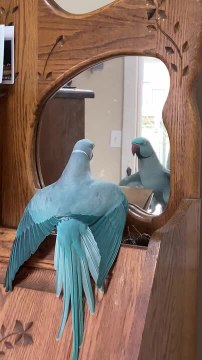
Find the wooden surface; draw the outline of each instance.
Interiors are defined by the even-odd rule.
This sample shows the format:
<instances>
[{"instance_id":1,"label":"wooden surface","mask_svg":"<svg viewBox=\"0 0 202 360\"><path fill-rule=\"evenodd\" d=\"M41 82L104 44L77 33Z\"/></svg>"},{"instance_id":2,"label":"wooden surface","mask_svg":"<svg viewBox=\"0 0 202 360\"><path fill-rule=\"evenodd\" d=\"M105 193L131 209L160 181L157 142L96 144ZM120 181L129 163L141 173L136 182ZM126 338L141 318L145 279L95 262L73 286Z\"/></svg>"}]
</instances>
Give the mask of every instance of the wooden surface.
<instances>
[{"instance_id":1,"label":"wooden surface","mask_svg":"<svg viewBox=\"0 0 202 360\"><path fill-rule=\"evenodd\" d=\"M137 300L134 314L130 313L133 318L133 323L126 355L124 359L131 360L158 360L162 359L169 360L193 360L197 358L197 330L199 299L199 263L200 241L201 201L197 200L184 200L181 204L177 212L169 222L162 228L155 232L151 239L146 256L141 286Z\"/></svg>"},{"instance_id":2,"label":"wooden surface","mask_svg":"<svg viewBox=\"0 0 202 360\"><path fill-rule=\"evenodd\" d=\"M130 329L133 321L131 314L134 310L139 289L145 260L146 250L126 248L122 248L120 253L107 291L102 300L97 294L96 311L92 317L86 309L85 318L85 332L84 341L80 351L80 359L85 360L93 360L124 359L125 348L124 345L128 341ZM20 320L23 324L28 322L33 321L33 326L30 332L33 339L33 344L26 347L19 345L11 349L6 350L6 354L5 359L28 360L69 359L71 342L71 329L70 331L71 320L69 320L61 341L57 342L55 338L59 324L61 311L62 300L57 298L51 291L54 285L54 279L53 272L42 270L38 270L41 274L38 278L32 274L30 284L34 290L29 290L16 287L12 293L5 293L3 289L0 293L0 302L1 306L0 319L0 327L4 324L9 331L13 329L16 320ZM43 272L43 279L47 278L47 286L44 281L43 293L38 289L38 281ZM11 336L9 340L13 344L15 338ZM0 339L0 352L2 349L2 344ZM27 282L29 275L27 274Z\"/></svg>"},{"instance_id":3,"label":"wooden surface","mask_svg":"<svg viewBox=\"0 0 202 360\"><path fill-rule=\"evenodd\" d=\"M20 1L6 1L0 1L0 6L4 7L8 13L10 2L11 6L9 13L8 20L14 22L15 28L15 71L19 73L14 86L9 87L9 93L5 102L7 116L4 122L2 172L1 171L2 183L2 223L6 226L11 227L16 226L20 216L24 210L25 204L34 192L34 180L35 174L29 164L34 156L33 147L31 150L30 145L33 135L30 131L34 124L34 110L37 105L37 57L38 49L37 12L38 4L36 0ZM19 6L18 10L12 15L13 6ZM4 23L5 19L1 14L0 22Z\"/></svg>"},{"instance_id":4,"label":"wooden surface","mask_svg":"<svg viewBox=\"0 0 202 360\"><path fill-rule=\"evenodd\" d=\"M56 341L57 329L59 325L62 308L62 301L56 298L55 294L51 294L37 291L16 288L12 293L5 293L4 290L0 289L0 300L1 304L0 321L0 326L4 325L6 328L6 335L14 333L13 329L17 320L21 322L25 328L26 323L33 322L31 329L26 333L31 335L33 343L26 346L20 343L15 345L16 335L8 336L6 340L12 345L12 348L7 348L4 344L5 342L0 340L0 351L4 351L5 355L0 357L10 360L33 360L48 359L52 360L59 359L68 359L71 350L70 346L71 338L70 321L67 326L60 342ZM52 346L49 344L55 344Z\"/></svg>"},{"instance_id":5,"label":"wooden surface","mask_svg":"<svg viewBox=\"0 0 202 360\"><path fill-rule=\"evenodd\" d=\"M197 319L198 295L199 254L200 238L195 229L200 229L200 200L185 200L181 204L179 209L170 221L162 228L155 232L150 241L148 250L133 248L121 248L107 291L101 302L97 300L95 316L90 316L86 311L85 320L85 339L80 351L80 360L102 359L139 360L185 360L196 359ZM7 324L13 323L16 317L24 322L33 320L30 316L34 314L36 328L41 327L40 334L33 331L33 339L36 335L36 343L29 348L30 359L34 358L34 353L38 354L37 344L42 333L44 334L40 344L42 353L45 354L49 345L53 343L52 352L59 351L58 359L62 359L65 351L69 352L70 340L69 335L70 329L68 324L61 347L57 344L55 345L53 337L59 322L58 314L61 310L61 300L56 300L54 295L55 277L55 272L50 270L32 269L24 267L19 273L13 293L4 296L1 302L5 303L0 314L0 319ZM50 303L53 304L54 317L51 324L51 333L46 332L51 316L52 309ZM5 265L0 266L0 284L5 276ZM22 348L20 353L21 359L26 359L26 349ZM39 314L37 311L39 299L43 299ZM46 356L42 355L44 360L49 359L49 350ZM44 310L46 302L48 311ZM9 296L9 302L5 299ZM15 354L13 349L12 356Z\"/></svg>"}]
</instances>

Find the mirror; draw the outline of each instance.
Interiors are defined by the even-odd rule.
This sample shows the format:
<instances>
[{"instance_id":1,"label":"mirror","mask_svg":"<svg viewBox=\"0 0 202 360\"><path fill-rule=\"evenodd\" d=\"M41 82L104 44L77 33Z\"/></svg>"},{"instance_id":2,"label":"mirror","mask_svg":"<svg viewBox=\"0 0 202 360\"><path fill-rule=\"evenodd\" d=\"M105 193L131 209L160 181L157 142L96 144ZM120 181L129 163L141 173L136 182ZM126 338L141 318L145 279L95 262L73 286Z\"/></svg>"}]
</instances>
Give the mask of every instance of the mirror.
<instances>
[{"instance_id":1,"label":"mirror","mask_svg":"<svg viewBox=\"0 0 202 360\"><path fill-rule=\"evenodd\" d=\"M84 14L96 10L113 2L115 1L113 0L95 0L97 1L88 0L82 1L84 0L54 0L55 3L62 9L70 13L75 14Z\"/></svg>"},{"instance_id":2,"label":"mirror","mask_svg":"<svg viewBox=\"0 0 202 360\"><path fill-rule=\"evenodd\" d=\"M94 177L113 182L122 186L131 204L137 205L149 212L156 214L161 213L167 205L169 198L169 180L170 176L169 165L169 139L162 120L162 110L169 92L170 78L166 66L159 59L147 57L129 56L114 58L98 64L86 70L75 77L59 90L46 104L41 114L37 138L37 167L40 181L42 186L50 184L59 178L67 162L75 141L85 137L95 142L94 156L91 162L91 170Z\"/></svg>"}]
</instances>

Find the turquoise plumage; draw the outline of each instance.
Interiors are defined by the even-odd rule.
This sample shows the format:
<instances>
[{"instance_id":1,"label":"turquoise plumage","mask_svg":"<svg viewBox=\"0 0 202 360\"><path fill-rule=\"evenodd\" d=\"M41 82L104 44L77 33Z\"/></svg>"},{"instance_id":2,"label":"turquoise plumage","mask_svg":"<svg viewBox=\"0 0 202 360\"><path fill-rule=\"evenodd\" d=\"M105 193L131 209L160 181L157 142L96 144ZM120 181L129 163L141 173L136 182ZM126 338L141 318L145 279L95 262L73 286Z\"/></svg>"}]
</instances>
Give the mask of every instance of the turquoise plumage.
<instances>
[{"instance_id":1,"label":"turquoise plumage","mask_svg":"<svg viewBox=\"0 0 202 360\"><path fill-rule=\"evenodd\" d=\"M125 196L117 185L92 178L90 170L90 161L92 157L94 144L89 140L79 140L75 145L69 161L58 181L38 191L27 205L18 227L12 249L8 266L4 285L7 291L12 290L12 284L16 274L21 265L35 252L46 236L56 229L57 233L55 249L54 264L56 272L56 295L63 293L63 306L61 322L57 336L60 340L64 330L71 304L72 317L73 339L72 359L77 360L79 349L83 339L83 306L82 295L84 291L91 314L94 312L95 307L90 275L101 290L104 286L104 281L114 261L120 247L124 227L128 208L128 203Z\"/></svg>"},{"instance_id":2,"label":"turquoise plumage","mask_svg":"<svg viewBox=\"0 0 202 360\"><path fill-rule=\"evenodd\" d=\"M166 207L169 200L170 192L170 171L164 167L160 162L151 144L145 137L139 137L132 140L132 154L135 155L136 154L138 158L138 172L126 177L120 181L120 185L123 186L133 187L146 188L153 190L154 194L153 201L153 208L156 204L160 203L163 209Z\"/></svg>"}]
</instances>

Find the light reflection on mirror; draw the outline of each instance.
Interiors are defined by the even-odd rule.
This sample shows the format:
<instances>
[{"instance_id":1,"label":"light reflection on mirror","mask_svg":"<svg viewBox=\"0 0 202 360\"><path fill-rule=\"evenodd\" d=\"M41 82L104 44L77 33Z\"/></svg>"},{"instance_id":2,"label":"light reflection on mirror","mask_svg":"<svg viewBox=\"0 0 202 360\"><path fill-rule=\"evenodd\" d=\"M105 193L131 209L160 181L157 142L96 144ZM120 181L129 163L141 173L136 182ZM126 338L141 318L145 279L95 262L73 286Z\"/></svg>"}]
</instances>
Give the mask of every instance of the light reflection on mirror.
<instances>
[{"instance_id":1,"label":"light reflection on mirror","mask_svg":"<svg viewBox=\"0 0 202 360\"><path fill-rule=\"evenodd\" d=\"M96 10L113 2L115 1L113 0L98 0L94 1L90 0L54 0L55 3L64 10L70 13L75 14L84 14Z\"/></svg>"},{"instance_id":2,"label":"light reflection on mirror","mask_svg":"<svg viewBox=\"0 0 202 360\"><path fill-rule=\"evenodd\" d=\"M75 92L75 99L70 95L62 99L64 88L59 91L46 105L42 114L37 139L37 157L39 174L45 186L58 179L66 163L74 142L83 137L91 139L95 142L94 156L91 162L91 170L94 177L113 182L122 185L130 203L138 205L147 211L157 214L161 213L167 205L169 197L169 139L162 120L162 110L168 95L170 80L167 67L157 58L130 56L115 58L96 65L76 76L66 86L65 92ZM165 168L159 170L159 165L155 168L154 162L143 159L146 164L146 181L132 181L134 174L138 174L138 154L132 152L132 140L141 137L147 139L153 148L159 161ZM54 137L55 148L46 152L43 138L48 138L51 143L51 130ZM63 163L54 178L54 162L58 164L63 157ZM54 114L54 108L58 100L63 100ZM151 181L154 174L156 185L159 191L155 191L155 183ZM58 127L61 135L57 139ZM80 93L81 97L75 100L76 96ZM162 180L165 187L162 192ZM68 153L63 153L68 146ZM62 143L64 144L62 154L61 149ZM139 159L139 167L143 161ZM67 120L69 115L71 119Z\"/></svg>"}]
</instances>

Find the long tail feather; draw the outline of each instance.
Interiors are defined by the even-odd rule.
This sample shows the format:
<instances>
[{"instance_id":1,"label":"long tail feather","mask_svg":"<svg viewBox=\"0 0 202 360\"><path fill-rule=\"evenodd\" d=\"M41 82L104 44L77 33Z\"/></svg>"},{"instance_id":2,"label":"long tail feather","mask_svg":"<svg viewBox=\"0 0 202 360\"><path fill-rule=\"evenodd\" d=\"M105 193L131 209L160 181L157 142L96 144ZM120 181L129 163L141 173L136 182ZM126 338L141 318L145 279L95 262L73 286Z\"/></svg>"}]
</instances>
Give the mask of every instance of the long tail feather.
<instances>
[{"instance_id":1,"label":"long tail feather","mask_svg":"<svg viewBox=\"0 0 202 360\"><path fill-rule=\"evenodd\" d=\"M83 339L83 301L82 297L83 289L85 294L90 311L94 313L94 298L91 284L90 275L91 274L94 280L97 281L100 261L100 256L98 248L91 231L82 223L77 220L69 218L63 220L58 224L54 264L56 271L56 293L58 297L63 289L63 305L62 316L57 338L60 339L63 333L69 313L69 305L71 301L72 320L73 338L72 360L77 360L79 349Z\"/></svg>"}]
</instances>

